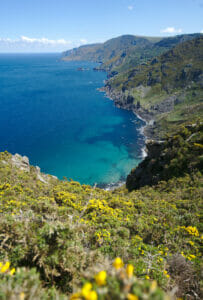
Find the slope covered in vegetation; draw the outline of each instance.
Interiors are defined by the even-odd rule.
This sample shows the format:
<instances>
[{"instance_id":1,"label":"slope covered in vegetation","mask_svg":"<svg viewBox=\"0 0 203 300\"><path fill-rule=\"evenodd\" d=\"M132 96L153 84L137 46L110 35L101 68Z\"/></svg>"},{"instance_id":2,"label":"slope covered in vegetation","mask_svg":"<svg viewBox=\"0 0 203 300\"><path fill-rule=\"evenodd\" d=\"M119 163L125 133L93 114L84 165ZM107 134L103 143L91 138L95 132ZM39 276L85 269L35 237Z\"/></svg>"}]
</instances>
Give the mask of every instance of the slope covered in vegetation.
<instances>
[{"instance_id":1,"label":"slope covered in vegetation","mask_svg":"<svg viewBox=\"0 0 203 300\"><path fill-rule=\"evenodd\" d=\"M125 35L115 38L109 40L103 43L99 44L86 45L76 48L69 50L63 53L63 60L68 61L93 61L103 63L97 69L104 69L110 73L114 74L120 72L127 70L139 64L147 62L150 59L165 52L173 47L178 44L191 39L195 37L200 36L200 34L189 34L187 35L181 35L173 37L168 38Z\"/></svg>"},{"instance_id":2,"label":"slope covered in vegetation","mask_svg":"<svg viewBox=\"0 0 203 300\"><path fill-rule=\"evenodd\" d=\"M199 37L182 43L171 50L149 61L145 64L140 65L125 72L120 73L109 80L106 85L106 91L115 100L116 104L124 108L130 109L147 120L155 120L155 126L151 126L149 134L156 137L161 138L167 133L173 133L176 129L177 125L181 124L185 124L189 121L196 122L198 119L203 117L202 101L203 97L202 81L203 67L203 37Z\"/></svg>"},{"instance_id":3,"label":"slope covered in vegetation","mask_svg":"<svg viewBox=\"0 0 203 300\"><path fill-rule=\"evenodd\" d=\"M180 139L175 136L167 143L173 143L173 159L169 165L169 169L181 153L185 153L185 146L192 147L194 154L191 158L191 169L181 173L179 178L172 175L168 181L161 181L153 187L147 186L130 192L124 187L114 191L107 191L70 181L60 181L50 176L43 177L35 167L24 168L19 164L14 166L12 155L6 152L0 154L0 259L1 263L0 288L0 299L66 299L73 291L77 292L70 299L138 299L164 299L165 295L157 286L168 293L173 290L173 294L179 297L186 296L192 298L200 297L200 280L202 230L200 221L201 215L202 184L201 167L196 161L203 157L202 147L200 143L201 125L196 127L195 132L185 129L179 133ZM179 151L175 157L177 146ZM122 262L128 263L127 268Z\"/></svg>"}]
</instances>

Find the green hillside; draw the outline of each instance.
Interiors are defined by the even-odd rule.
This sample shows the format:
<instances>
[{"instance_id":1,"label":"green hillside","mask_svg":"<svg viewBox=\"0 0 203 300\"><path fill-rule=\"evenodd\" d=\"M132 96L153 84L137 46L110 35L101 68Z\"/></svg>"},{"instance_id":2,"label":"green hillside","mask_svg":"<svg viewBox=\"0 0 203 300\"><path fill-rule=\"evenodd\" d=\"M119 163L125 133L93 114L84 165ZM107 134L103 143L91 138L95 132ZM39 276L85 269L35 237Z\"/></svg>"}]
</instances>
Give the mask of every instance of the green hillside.
<instances>
[{"instance_id":1,"label":"green hillside","mask_svg":"<svg viewBox=\"0 0 203 300\"><path fill-rule=\"evenodd\" d=\"M203 37L199 37L185 42L178 45L174 48L144 64L140 65L125 72L122 72L108 81L106 86L108 90L112 91L112 94L119 94L118 104L129 109L134 110L142 115L143 111L152 119L156 120L156 127L153 132L160 137L167 132L174 132L174 127L178 124L190 121L195 121L203 116L202 102L203 98L202 82L203 62Z\"/></svg>"},{"instance_id":2,"label":"green hillside","mask_svg":"<svg viewBox=\"0 0 203 300\"><path fill-rule=\"evenodd\" d=\"M147 186L130 192L124 187L111 192L70 181L60 181L53 177L39 173L38 169L29 165L27 160L19 156L13 156L6 152L0 154L0 210L1 214L0 223L0 299L69 299L147 299L172 299L176 297L188 297L192 299L200 298L200 283L202 228L200 221L202 200L202 179L198 159L203 156L201 125L197 125L186 129L182 129L166 143L164 152L166 158L170 154L171 159L162 161L162 168L171 172L168 181L164 181L162 176L158 178L163 180L153 187ZM181 166L185 164L182 156L188 153L190 148L191 152L187 157L190 161L190 169L186 168L180 172ZM153 176L159 175L160 161L154 171ZM145 160L145 169L151 165L154 158L149 161ZM179 170L179 177L176 177L176 169Z\"/></svg>"},{"instance_id":3,"label":"green hillside","mask_svg":"<svg viewBox=\"0 0 203 300\"><path fill-rule=\"evenodd\" d=\"M67 51L63 53L63 60L70 61L82 61L86 60L89 61L102 62L101 66L97 69L104 69L110 72L116 73L122 71L126 70L141 63L144 63L150 59L164 52L178 44L191 39L195 37L200 36L200 34L191 34L187 35L181 35L173 37L168 38L154 37L146 37L129 35L125 35L115 38L109 40L104 43L99 44L87 45L72 49Z\"/></svg>"}]
</instances>

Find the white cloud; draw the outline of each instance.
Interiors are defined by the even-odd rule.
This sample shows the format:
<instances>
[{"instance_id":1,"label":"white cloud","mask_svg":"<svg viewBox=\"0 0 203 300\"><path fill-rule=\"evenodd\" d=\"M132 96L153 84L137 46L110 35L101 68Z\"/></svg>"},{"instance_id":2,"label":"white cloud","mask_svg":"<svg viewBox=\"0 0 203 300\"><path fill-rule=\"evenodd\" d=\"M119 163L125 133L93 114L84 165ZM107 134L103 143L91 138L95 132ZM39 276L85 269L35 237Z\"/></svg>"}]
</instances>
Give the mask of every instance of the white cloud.
<instances>
[{"instance_id":1,"label":"white cloud","mask_svg":"<svg viewBox=\"0 0 203 300\"><path fill-rule=\"evenodd\" d=\"M21 36L20 41L27 43L37 43L45 45L68 45L72 43L71 41L66 41L65 39L51 40L47 38L30 38L25 36ZM16 41L15 39L14 41Z\"/></svg>"},{"instance_id":2,"label":"white cloud","mask_svg":"<svg viewBox=\"0 0 203 300\"><path fill-rule=\"evenodd\" d=\"M182 29L177 29L173 27L168 27L160 31L162 33L167 33L171 34L182 33Z\"/></svg>"},{"instance_id":3,"label":"white cloud","mask_svg":"<svg viewBox=\"0 0 203 300\"><path fill-rule=\"evenodd\" d=\"M89 42L85 39L80 39L80 43L83 44L87 44Z\"/></svg>"},{"instance_id":4,"label":"white cloud","mask_svg":"<svg viewBox=\"0 0 203 300\"><path fill-rule=\"evenodd\" d=\"M45 38L30 38L25 36L21 36L19 39L1 38L0 37L0 42L2 42L14 44L18 43L33 44L50 45L68 45L72 44L72 42L64 39L52 40Z\"/></svg>"},{"instance_id":5,"label":"white cloud","mask_svg":"<svg viewBox=\"0 0 203 300\"><path fill-rule=\"evenodd\" d=\"M132 11L133 10L133 6L131 5L129 5L128 8L128 10Z\"/></svg>"},{"instance_id":6,"label":"white cloud","mask_svg":"<svg viewBox=\"0 0 203 300\"><path fill-rule=\"evenodd\" d=\"M203 29L199 32L202 33L203 33Z\"/></svg>"},{"instance_id":7,"label":"white cloud","mask_svg":"<svg viewBox=\"0 0 203 300\"><path fill-rule=\"evenodd\" d=\"M74 41L66 40L62 38L60 39L49 39L44 37L40 38L33 38L22 35L22 36L16 39L6 38L1 38L0 36L0 52L16 52L14 51L21 52L53 52L57 51L61 52L81 45L87 44L87 40L82 38Z\"/></svg>"}]
</instances>

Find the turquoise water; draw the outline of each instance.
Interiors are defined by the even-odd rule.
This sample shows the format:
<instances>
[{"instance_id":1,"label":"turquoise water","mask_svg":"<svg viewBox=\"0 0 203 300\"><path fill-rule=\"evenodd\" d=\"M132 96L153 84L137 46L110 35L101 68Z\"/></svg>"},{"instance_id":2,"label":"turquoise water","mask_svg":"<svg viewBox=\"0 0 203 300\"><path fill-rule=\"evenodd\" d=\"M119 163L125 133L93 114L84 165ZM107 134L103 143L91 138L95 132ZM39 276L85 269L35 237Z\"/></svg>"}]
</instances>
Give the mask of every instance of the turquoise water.
<instances>
[{"instance_id":1,"label":"turquoise water","mask_svg":"<svg viewBox=\"0 0 203 300\"><path fill-rule=\"evenodd\" d=\"M94 63L84 62L62 62L59 54L28 54L24 55L0 54L0 151L8 150L10 152L28 156L31 164L40 166L43 172L55 175L59 178L67 177L88 184L102 184L114 183L124 180L129 171L141 161L141 149L144 144L144 140L138 129L144 124L130 112L116 108L111 100L106 98L104 94L98 91L106 78L106 73L93 71ZM77 67L84 67L86 71L78 71Z\"/></svg>"}]
</instances>

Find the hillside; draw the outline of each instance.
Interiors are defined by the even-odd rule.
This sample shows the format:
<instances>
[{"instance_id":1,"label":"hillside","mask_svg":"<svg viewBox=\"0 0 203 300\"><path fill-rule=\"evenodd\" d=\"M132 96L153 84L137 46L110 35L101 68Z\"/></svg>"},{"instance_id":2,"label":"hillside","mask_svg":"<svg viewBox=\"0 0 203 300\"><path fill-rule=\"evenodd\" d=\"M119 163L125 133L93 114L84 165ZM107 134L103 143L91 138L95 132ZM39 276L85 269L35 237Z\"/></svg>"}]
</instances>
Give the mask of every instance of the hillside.
<instances>
[{"instance_id":1,"label":"hillside","mask_svg":"<svg viewBox=\"0 0 203 300\"><path fill-rule=\"evenodd\" d=\"M39 169L29 165L28 159L19 155L13 156L6 152L0 154L0 210L1 214L0 225L0 271L0 299L10 300L15 299L68 299L68 295L76 291L69 299L143 299L167 299L173 299L174 295L193 299L200 298L200 278L202 229L200 221L201 215L202 184L201 167L198 162L203 153L202 144L202 125L197 125L184 129L180 129L177 135L168 140L164 147L165 157L172 157L161 161L170 172L169 181L160 181L154 187L146 186L134 191L130 192L124 187L114 191L107 191L70 181L61 181L49 175L42 174ZM191 165L180 172L185 160L180 161L180 156L187 153ZM152 164L152 160L156 159L151 149L149 155L150 161L144 160L145 168ZM154 176L159 174L159 163L154 171ZM176 165L179 170L179 177L175 177Z\"/></svg>"},{"instance_id":2,"label":"hillside","mask_svg":"<svg viewBox=\"0 0 203 300\"><path fill-rule=\"evenodd\" d=\"M63 60L70 61L85 61L83 60L90 61L101 62L102 64L97 68L106 70L110 73L109 75L126 70L141 63L144 63L150 59L170 49L176 45L185 41L191 39L195 37L200 36L200 34L191 34L187 35L181 35L173 37L168 38L152 37L146 37L129 35L125 35L115 38L109 40L104 43L98 44L86 45L76 48L67 51L63 53Z\"/></svg>"},{"instance_id":3,"label":"hillside","mask_svg":"<svg viewBox=\"0 0 203 300\"><path fill-rule=\"evenodd\" d=\"M174 127L178 124L193 120L194 121L203 116L202 104L203 94L202 85L203 59L202 55L203 51L203 36L180 44L163 54L151 60L144 64L140 65L125 72L122 72L110 79L106 84L105 89L110 97L114 99L116 104L121 107L133 110L148 121L155 120L155 126L148 127L148 135L162 138L166 132L174 132Z\"/></svg>"}]
</instances>

